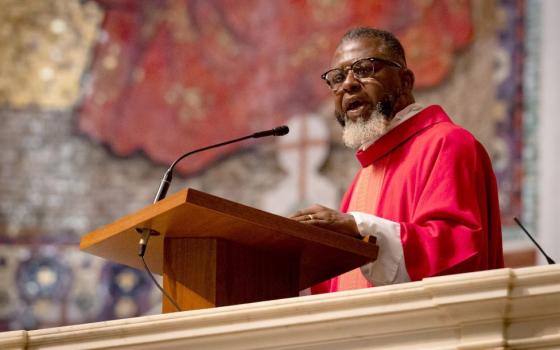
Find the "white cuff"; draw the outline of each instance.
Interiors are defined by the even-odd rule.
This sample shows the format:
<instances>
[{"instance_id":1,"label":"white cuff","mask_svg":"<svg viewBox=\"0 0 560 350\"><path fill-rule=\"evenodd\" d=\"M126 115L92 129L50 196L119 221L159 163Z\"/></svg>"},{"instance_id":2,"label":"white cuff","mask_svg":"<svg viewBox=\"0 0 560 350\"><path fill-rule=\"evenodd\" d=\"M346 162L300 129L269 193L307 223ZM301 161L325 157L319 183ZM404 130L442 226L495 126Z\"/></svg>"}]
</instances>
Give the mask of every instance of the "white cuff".
<instances>
[{"instance_id":1,"label":"white cuff","mask_svg":"<svg viewBox=\"0 0 560 350\"><path fill-rule=\"evenodd\" d=\"M361 267L362 274L372 283L377 286L407 282L409 282L410 278L407 272L404 258L404 254L400 237L400 224L377 216L361 212L349 212L354 218L358 227L359 231L362 236L375 236L379 251L376 261L367 264Z\"/></svg>"}]
</instances>

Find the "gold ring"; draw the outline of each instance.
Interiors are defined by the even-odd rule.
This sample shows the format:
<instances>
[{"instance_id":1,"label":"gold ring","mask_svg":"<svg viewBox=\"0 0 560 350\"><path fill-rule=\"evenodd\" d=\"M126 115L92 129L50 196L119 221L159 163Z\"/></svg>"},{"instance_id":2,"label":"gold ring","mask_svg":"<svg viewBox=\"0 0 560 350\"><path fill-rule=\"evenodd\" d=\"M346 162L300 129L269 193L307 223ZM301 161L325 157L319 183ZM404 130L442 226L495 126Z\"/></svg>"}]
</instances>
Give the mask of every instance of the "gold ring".
<instances>
[{"instance_id":1,"label":"gold ring","mask_svg":"<svg viewBox=\"0 0 560 350\"><path fill-rule=\"evenodd\" d=\"M314 220L314 219L313 215L309 214L307 215L309 219L310 220Z\"/></svg>"}]
</instances>

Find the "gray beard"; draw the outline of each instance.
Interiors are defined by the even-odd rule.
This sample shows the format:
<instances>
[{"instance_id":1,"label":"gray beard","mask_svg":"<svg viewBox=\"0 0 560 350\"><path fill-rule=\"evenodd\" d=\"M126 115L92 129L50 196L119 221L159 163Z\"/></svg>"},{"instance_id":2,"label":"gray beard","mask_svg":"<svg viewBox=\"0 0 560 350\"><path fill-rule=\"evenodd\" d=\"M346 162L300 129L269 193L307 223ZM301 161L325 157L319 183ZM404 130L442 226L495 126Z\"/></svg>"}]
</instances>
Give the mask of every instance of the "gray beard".
<instances>
[{"instance_id":1,"label":"gray beard","mask_svg":"<svg viewBox=\"0 0 560 350\"><path fill-rule=\"evenodd\" d=\"M377 109L375 109L367 120L361 117L355 121L345 118L345 124L342 135L342 140L346 146L352 149L357 149L368 142L372 142L376 140L385 133L389 122L387 120L383 113L382 113Z\"/></svg>"}]
</instances>

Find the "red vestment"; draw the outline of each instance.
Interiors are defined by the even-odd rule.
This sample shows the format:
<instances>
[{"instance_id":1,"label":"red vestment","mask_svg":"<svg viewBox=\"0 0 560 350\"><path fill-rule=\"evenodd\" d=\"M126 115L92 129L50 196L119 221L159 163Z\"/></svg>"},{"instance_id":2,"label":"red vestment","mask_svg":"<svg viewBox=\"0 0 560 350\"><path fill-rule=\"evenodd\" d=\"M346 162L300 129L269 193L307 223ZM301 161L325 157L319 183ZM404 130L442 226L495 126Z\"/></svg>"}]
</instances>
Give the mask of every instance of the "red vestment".
<instances>
[{"instance_id":1,"label":"red vestment","mask_svg":"<svg viewBox=\"0 0 560 350\"><path fill-rule=\"evenodd\" d=\"M400 232L407 272L413 282L426 277L476 271L503 267L500 215L496 182L489 157L483 147L469 132L453 123L440 106L434 105L426 108L379 139L365 151L358 151L356 155L363 168L360 172L373 168L375 181L371 181L367 192L374 193L373 200L364 211L400 224ZM357 196L365 197L354 191L360 177L359 172L342 200L341 211L347 212L351 202L355 202ZM312 287L312 293L321 293L347 289L338 285L337 277Z\"/></svg>"}]
</instances>

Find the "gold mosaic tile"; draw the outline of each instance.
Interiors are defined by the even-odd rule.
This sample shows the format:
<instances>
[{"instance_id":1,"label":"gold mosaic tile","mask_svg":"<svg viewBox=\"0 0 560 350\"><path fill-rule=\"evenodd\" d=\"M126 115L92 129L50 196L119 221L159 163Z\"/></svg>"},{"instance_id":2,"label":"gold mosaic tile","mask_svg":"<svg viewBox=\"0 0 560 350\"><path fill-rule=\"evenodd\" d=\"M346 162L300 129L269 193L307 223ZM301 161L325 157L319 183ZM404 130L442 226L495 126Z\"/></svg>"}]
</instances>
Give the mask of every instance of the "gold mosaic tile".
<instances>
[{"instance_id":1,"label":"gold mosaic tile","mask_svg":"<svg viewBox=\"0 0 560 350\"><path fill-rule=\"evenodd\" d=\"M90 52L98 36L99 26L102 16L101 9L92 1L82 3L77 0L0 0L0 73L0 105L16 108L31 107L61 109L71 107L80 97L80 82L90 57Z\"/></svg>"}]
</instances>

